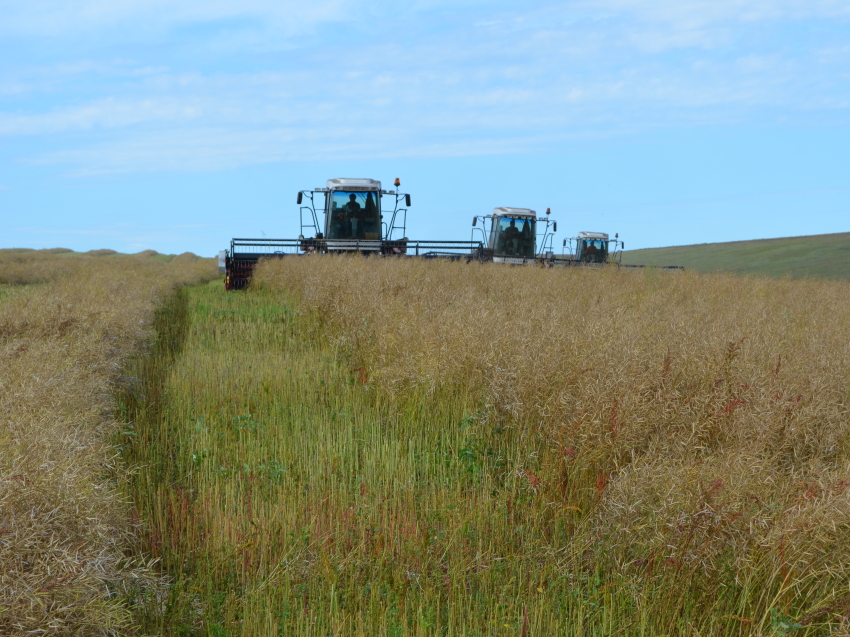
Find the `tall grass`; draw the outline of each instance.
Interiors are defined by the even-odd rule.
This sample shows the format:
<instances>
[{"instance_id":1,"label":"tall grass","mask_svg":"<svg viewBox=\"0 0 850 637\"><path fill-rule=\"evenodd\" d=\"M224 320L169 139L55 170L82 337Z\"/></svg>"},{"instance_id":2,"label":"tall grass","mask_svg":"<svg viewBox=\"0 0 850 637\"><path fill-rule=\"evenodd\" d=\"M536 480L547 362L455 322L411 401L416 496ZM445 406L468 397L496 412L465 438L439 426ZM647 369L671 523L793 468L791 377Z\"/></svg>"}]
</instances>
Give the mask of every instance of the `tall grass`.
<instances>
[{"instance_id":1,"label":"tall grass","mask_svg":"<svg viewBox=\"0 0 850 637\"><path fill-rule=\"evenodd\" d=\"M217 287L188 290L181 346L149 363L145 376L159 398L127 403L135 428L128 440L128 458L139 465L133 489L140 516L149 521L148 547L173 579L167 603L146 616L148 630L170 634L535 635L670 635L846 634L850 602L850 421L850 286L844 283L608 270L557 270L378 259L306 257L262 264L248 293L226 294Z\"/></svg>"},{"instance_id":2,"label":"tall grass","mask_svg":"<svg viewBox=\"0 0 850 637\"><path fill-rule=\"evenodd\" d=\"M120 374L126 359L144 349L150 339L154 309L179 285L217 277L213 260L190 260L168 264L129 257L109 259L44 251L36 252L0 251L0 280L10 283L38 282L39 284L0 287L0 635L98 635L130 633L134 624L128 604L136 590L155 590L158 578L135 553L137 524L114 482L124 475L110 440L121 423L115 416L112 395L117 385L136 382Z\"/></svg>"}]
</instances>

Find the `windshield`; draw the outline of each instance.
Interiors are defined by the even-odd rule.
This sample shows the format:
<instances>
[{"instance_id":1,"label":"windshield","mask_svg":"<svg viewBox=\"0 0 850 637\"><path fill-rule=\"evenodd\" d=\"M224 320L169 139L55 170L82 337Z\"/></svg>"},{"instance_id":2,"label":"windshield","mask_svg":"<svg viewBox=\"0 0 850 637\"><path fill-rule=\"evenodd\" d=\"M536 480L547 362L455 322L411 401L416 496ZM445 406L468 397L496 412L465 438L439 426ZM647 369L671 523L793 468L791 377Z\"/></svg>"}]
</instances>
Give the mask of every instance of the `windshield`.
<instances>
[{"instance_id":1,"label":"windshield","mask_svg":"<svg viewBox=\"0 0 850 637\"><path fill-rule=\"evenodd\" d=\"M372 192L359 192L333 191L327 193L327 239L354 239L381 240L380 199L378 193Z\"/></svg>"},{"instance_id":2,"label":"windshield","mask_svg":"<svg viewBox=\"0 0 850 637\"><path fill-rule=\"evenodd\" d=\"M496 227L496 245L494 250L495 254L512 256L535 257L535 219L502 217L498 219L498 223Z\"/></svg>"},{"instance_id":3,"label":"windshield","mask_svg":"<svg viewBox=\"0 0 850 637\"><path fill-rule=\"evenodd\" d=\"M581 261L601 263L605 262L608 249L608 242L604 240L595 240L579 239L579 245L580 251L579 253Z\"/></svg>"}]
</instances>

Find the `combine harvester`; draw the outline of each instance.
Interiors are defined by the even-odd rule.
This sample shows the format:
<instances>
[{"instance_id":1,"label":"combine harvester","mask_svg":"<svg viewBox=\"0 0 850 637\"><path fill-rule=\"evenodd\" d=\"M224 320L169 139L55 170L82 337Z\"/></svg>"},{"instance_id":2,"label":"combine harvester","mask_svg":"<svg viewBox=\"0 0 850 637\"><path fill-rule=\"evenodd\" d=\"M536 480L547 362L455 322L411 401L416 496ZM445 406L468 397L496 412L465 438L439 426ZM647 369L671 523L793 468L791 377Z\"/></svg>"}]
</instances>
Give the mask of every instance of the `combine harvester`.
<instances>
[{"instance_id":1,"label":"combine harvester","mask_svg":"<svg viewBox=\"0 0 850 637\"><path fill-rule=\"evenodd\" d=\"M471 241L439 240L410 240L405 236L408 209L411 205L411 195L399 192L400 180L394 180L395 190L383 190L380 181L369 179L338 178L327 180L326 187L300 191L297 197L300 213L301 232L297 239L233 238L229 249L219 252L219 270L225 274L225 289L232 290L245 289L259 260L294 255L358 253L366 255L412 257L486 261L515 265L538 264L549 267L556 266L598 265L614 263L619 266L624 244L616 236L612 241L606 233L582 232L568 242L576 244L572 254L555 255L552 246L558 223L550 219L550 208L542 218L533 210L524 208L498 207L489 215L473 216ZM392 200L392 212L383 206L384 198ZM666 266L661 269L683 269L678 266ZM476 232L481 234L480 240L475 240Z\"/></svg>"},{"instance_id":2,"label":"combine harvester","mask_svg":"<svg viewBox=\"0 0 850 637\"><path fill-rule=\"evenodd\" d=\"M546 217L537 217L537 213L531 209L507 207L496 207L491 215L478 215L473 217L472 226L473 239L478 231L481 235L481 243L486 245L481 256L482 260L518 265L544 262L554 258L552 247L554 234L557 230L557 222L550 220L549 215L551 211L547 208Z\"/></svg>"},{"instance_id":3,"label":"combine harvester","mask_svg":"<svg viewBox=\"0 0 850 637\"><path fill-rule=\"evenodd\" d=\"M615 237L612 241L607 233L582 231L578 233L577 237L563 240L563 247L570 245L571 253L562 255L560 261L564 261L564 265L576 265L613 264L620 265L624 243L618 239L619 235L615 233Z\"/></svg>"},{"instance_id":4,"label":"combine harvester","mask_svg":"<svg viewBox=\"0 0 850 637\"><path fill-rule=\"evenodd\" d=\"M498 263L519 264L540 264L548 267L615 264L619 266L624 246L617 233L612 241L607 233L591 232L579 232L577 237L563 240L564 250L569 242L572 252L568 254L555 255L552 247L554 235L557 230L557 222L549 218L551 210L547 208L545 217L537 217L535 210L521 208L499 207L494 209L492 214L473 217L473 238L479 231L486 246L481 260L491 260Z\"/></svg>"},{"instance_id":5,"label":"combine harvester","mask_svg":"<svg viewBox=\"0 0 850 637\"><path fill-rule=\"evenodd\" d=\"M612 241L607 233L582 231L578 233L577 237L563 240L564 251L569 242L572 252L571 254L564 254L552 263L556 265L600 265L612 263L619 267L632 268L643 268L648 266L635 264L621 265L622 254L625 243L619 240L619 235L615 233L615 237ZM653 266L665 270L684 270L683 266Z\"/></svg>"},{"instance_id":6,"label":"combine harvester","mask_svg":"<svg viewBox=\"0 0 850 637\"><path fill-rule=\"evenodd\" d=\"M596 266L613 264L619 267L634 268L647 267L642 265L621 265L624 244L617 233L612 240L607 233L582 231L576 237L563 240L564 252L560 255L555 255L552 246L554 235L557 230L557 222L549 218L551 210L547 208L545 217L537 217L535 210L521 208L499 207L494 209L492 215L473 216L473 238L480 232L482 241L486 246L480 260L491 260L498 263L519 264L540 264L548 267L565 266ZM682 266L659 266L660 270L684 270ZM572 253L565 253L568 243Z\"/></svg>"},{"instance_id":7,"label":"combine harvester","mask_svg":"<svg viewBox=\"0 0 850 637\"><path fill-rule=\"evenodd\" d=\"M484 257L483 243L472 241L428 240L411 241L405 236L407 211L411 204L411 196L399 192L400 180L395 180L395 190L383 190L380 181L370 179L336 178L327 181L326 187L300 191L297 197L300 213L301 233L297 239L265 239L235 238L231 240L230 249L219 252L219 270L226 274L225 287L229 290L246 288L254 269L261 259L320 253L358 253L366 255L415 256L430 258L476 259ZM382 205L385 197L392 200L392 213Z\"/></svg>"}]
</instances>

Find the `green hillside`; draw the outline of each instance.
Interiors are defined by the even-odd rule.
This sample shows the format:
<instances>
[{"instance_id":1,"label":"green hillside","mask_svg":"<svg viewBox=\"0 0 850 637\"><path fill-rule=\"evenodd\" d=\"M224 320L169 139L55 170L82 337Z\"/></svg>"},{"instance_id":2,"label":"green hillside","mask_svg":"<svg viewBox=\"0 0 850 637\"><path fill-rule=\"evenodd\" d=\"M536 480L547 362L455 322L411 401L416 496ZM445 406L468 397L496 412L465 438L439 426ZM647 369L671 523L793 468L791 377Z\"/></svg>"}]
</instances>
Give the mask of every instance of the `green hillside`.
<instances>
[{"instance_id":1,"label":"green hillside","mask_svg":"<svg viewBox=\"0 0 850 637\"><path fill-rule=\"evenodd\" d=\"M677 265L701 271L717 271L721 270L774 276L839 278L850 279L850 232L844 233L770 239L679 246L628 251L623 253L622 264Z\"/></svg>"}]
</instances>

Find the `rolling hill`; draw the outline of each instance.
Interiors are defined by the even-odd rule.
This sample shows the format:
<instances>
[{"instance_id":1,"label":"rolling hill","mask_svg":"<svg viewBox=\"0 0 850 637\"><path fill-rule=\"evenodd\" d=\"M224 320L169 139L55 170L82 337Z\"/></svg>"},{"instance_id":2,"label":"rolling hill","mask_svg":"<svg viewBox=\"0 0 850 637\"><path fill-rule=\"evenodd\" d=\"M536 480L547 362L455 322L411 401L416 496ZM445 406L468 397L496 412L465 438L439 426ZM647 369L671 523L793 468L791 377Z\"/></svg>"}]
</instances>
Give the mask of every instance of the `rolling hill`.
<instances>
[{"instance_id":1,"label":"rolling hill","mask_svg":"<svg viewBox=\"0 0 850 637\"><path fill-rule=\"evenodd\" d=\"M810 277L841 279L850 279L850 232L844 233L692 245L635 250L623 252L622 264L679 265L699 271L727 271L793 278Z\"/></svg>"}]
</instances>

